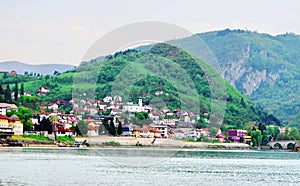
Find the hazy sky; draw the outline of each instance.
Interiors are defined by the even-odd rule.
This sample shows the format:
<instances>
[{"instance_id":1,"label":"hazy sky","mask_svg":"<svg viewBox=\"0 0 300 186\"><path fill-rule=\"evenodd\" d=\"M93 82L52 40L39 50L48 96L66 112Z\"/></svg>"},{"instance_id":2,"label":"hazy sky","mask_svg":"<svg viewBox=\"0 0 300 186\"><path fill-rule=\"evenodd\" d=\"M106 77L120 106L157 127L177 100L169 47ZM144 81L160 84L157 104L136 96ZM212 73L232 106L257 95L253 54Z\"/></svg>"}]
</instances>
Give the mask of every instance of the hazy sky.
<instances>
[{"instance_id":1,"label":"hazy sky","mask_svg":"<svg viewBox=\"0 0 300 186\"><path fill-rule=\"evenodd\" d=\"M29 0L25 1L9 0L10 1L0 0L0 61L16 60L32 64L53 63L64 63L78 65L88 48L100 37L106 33L114 29L127 24L140 21L163 21L179 25L195 33L228 28L236 28L252 30L268 33L273 35L288 32L292 32L300 34L300 1L296 0L253 0L249 1L237 0L180 0L92 0L88 1L60 0Z\"/></svg>"}]
</instances>

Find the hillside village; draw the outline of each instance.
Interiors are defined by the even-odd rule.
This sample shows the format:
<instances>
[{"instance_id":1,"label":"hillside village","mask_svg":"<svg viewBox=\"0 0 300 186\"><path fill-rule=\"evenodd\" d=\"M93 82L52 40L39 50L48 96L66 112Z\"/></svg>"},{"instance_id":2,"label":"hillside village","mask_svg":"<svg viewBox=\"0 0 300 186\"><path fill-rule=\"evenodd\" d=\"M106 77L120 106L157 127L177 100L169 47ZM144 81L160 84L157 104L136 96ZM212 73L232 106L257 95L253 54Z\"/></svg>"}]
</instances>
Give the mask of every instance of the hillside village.
<instances>
[{"instance_id":1,"label":"hillside village","mask_svg":"<svg viewBox=\"0 0 300 186\"><path fill-rule=\"evenodd\" d=\"M19 108L14 104L0 103L0 139L11 139L11 135L42 135L54 139L58 136L66 136L73 137L77 135L82 135L91 137L96 136L109 135L117 136L117 128L121 126L122 131L118 135L139 138L163 138L186 139L197 141L205 141L216 140L219 142L242 142L252 144L250 135L247 130L237 129L233 129L222 132L220 128L196 127L197 123L200 119L200 113L190 112L178 109L172 110L165 107L160 109L156 108L155 105L146 105L142 100L149 94L143 94L136 105L134 102L123 102L123 98L119 95L107 96L102 100L94 100L86 98L81 99L73 98L69 101L63 100L56 100L47 104L40 104L40 113L35 113L29 119L32 126L30 131L23 129L23 124L16 114L14 114L9 117L9 113L17 113ZM43 86L36 94L40 96L44 96L51 90L47 87ZM114 126L115 133L111 133L105 125L103 121L110 121ZM87 130L76 130L76 126L81 122L87 125ZM68 114L61 112L61 108L67 105L71 105L71 109ZM160 96L166 94L161 90L157 90L154 96ZM205 118L203 120L209 125L208 117L209 113L202 113ZM281 126L280 134L286 133L285 128ZM31 96L31 93L24 93L24 96Z\"/></svg>"}]
</instances>

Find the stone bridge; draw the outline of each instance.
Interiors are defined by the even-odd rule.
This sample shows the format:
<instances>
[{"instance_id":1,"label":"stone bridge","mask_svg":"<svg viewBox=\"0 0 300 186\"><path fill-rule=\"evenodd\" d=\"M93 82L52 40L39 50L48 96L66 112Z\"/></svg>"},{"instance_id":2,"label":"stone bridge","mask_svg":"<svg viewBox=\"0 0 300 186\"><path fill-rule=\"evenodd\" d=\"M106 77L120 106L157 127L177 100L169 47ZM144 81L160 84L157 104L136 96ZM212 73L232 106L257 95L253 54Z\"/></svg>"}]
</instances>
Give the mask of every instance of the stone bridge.
<instances>
[{"instance_id":1,"label":"stone bridge","mask_svg":"<svg viewBox=\"0 0 300 186\"><path fill-rule=\"evenodd\" d=\"M294 146L296 142L295 140L280 140L278 141L270 141L267 145L271 147L269 148L275 149L273 148L288 149L289 144L290 145L293 145Z\"/></svg>"}]
</instances>

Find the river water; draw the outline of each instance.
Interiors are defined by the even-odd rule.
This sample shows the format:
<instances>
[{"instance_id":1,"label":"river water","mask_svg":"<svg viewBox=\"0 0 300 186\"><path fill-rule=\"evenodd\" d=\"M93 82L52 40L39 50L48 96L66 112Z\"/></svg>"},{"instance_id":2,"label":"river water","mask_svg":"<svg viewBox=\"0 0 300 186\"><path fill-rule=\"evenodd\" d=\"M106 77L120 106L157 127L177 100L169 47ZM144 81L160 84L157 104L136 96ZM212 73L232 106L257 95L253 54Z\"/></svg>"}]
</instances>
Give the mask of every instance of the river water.
<instances>
[{"instance_id":1,"label":"river water","mask_svg":"<svg viewBox=\"0 0 300 186\"><path fill-rule=\"evenodd\" d=\"M239 151L183 149L185 150L167 149L135 148L131 149L125 148L72 149L64 148L0 148L0 185L119 185L215 185L293 185L300 185L300 153L285 152L279 151Z\"/></svg>"}]
</instances>

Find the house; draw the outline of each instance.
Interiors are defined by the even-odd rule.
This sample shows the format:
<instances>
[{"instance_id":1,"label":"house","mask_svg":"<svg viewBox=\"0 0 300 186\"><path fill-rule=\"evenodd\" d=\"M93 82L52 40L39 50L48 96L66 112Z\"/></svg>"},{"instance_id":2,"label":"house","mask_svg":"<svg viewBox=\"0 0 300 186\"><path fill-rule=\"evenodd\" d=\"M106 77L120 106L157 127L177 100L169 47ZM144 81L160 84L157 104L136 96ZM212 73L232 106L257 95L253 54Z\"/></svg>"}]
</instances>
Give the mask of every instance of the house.
<instances>
[{"instance_id":1,"label":"house","mask_svg":"<svg viewBox=\"0 0 300 186\"><path fill-rule=\"evenodd\" d=\"M18 108L15 104L1 103L0 104L0 114L5 115L6 115L6 113L12 110L16 110L17 112Z\"/></svg>"},{"instance_id":2,"label":"house","mask_svg":"<svg viewBox=\"0 0 300 186\"><path fill-rule=\"evenodd\" d=\"M122 102L122 97L119 95L115 95L113 99L114 101L118 102Z\"/></svg>"},{"instance_id":3,"label":"house","mask_svg":"<svg viewBox=\"0 0 300 186\"><path fill-rule=\"evenodd\" d=\"M121 116L122 112L122 109L115 109L117 108L111 110L111 115L120 116Z\"/></svg>"},{"instance_id":4,"label":"house","mask_svg":"<svg viewBox=\"0 0 300 186\"><path fill-rule=\"evenodd\" d=\"M143 104L142 99L139 99L139 103L137 104L133 104L133 102L129 102L123 106L123 112L126 112L127 111L131 113L138 112L144 112L145 110L143 106Z\"/></svg>"},{"instance_id":5,"label":"house","mask_svg":"<svg viewBox=\"0 0 300 186\"><path fill-rule=\"evenodd\" d=\"M160 136L158 135L156 136L156 134L154 136L155 137L160 137L166 138L168 137L168 133L167 126L165 125L155 125L151 126L151 129L149 129L150 133L152 128L153 130L154 128L154 132L159 131Z\"/></svg>"},{"instance_id":6,"label":"house","mask_svg":"<svg viewBox=\"0 0 300 186\"><path fill-rule=\"evenodd\" d=\"M192 129L191 131L190 129L190 133L188 137L190 139L197 140L201 137L201 133L200 130L196 129Z\"/></svg>"},{"instance_id":7,"label":"house","mask_svg":"<svg viewBox=\"0 0 300 186\"><path fill-rule=\"evenodd\" d=\"M210 137L210 132L208 128L201 128L200 130L199 128L200 134L200 135L208 137L209 135Z\"/></svg>"},{"instance_id":8,"label":"house","mask_svg":"<svg viewBox=\"0 0 300 186\"><path fill-rule=\"evenodd\" d=\"M122 134L120 135L125 136L132 136L133 133L131 132L133 131L131 127L129 126L122 126Z\"/></svg>"},{"instance_id":9,"label":"house","mask_svg":"<svg viewBox=\"0 0 300 186\"><path fill-rule=\"evenodd\" d=\"M10 73L10 75L14 75L13 76L17 75L17 72L14 70L13 69Z\"/></svg>"},{"instance_id":10,"label":"house","mask_svg":"<svg viewBox=\"0 0 300 186\"><path fill-rule=\"evenodd\" d=\"M180 138L180 137L187 138L189 136L190 132L190 131L194 129L193 125L185 123L183 124L178 124L176 128L175 130L174 128L174 137L177 138L177 137Z\"/></svg>"},{"instance_id":11,"label":"house","mask_svg":"<svg viewBox=\"0 0 300 186\"><path fill-rule=\"evenodd\" d=\"M102 100L107 103L108 103L112 101L112 97L111 96L107 96Z\"/></svg>"},{"instance_id":12,"label":"house","mask_svg":"<svg viewBox=\"0 0 300 186\"><path fill-rule=\"evenodd\" d=\"M14 135L13 128L10 124L9 126L9 120L7 116L0 114L0 139L7 139L11 140L13 133Z\"/></svg>"},{"instance_id":13,"label":"house","mask_svg":"<svg viewBox=\"0 0 300 186\"><path fill-rule=\"evenodd\" d=\"M50 89L48 87L44 86L42 86L41 88L40 86L39 92L38 90L37 95L41 96L39 95L46 95L49 91L50 93Z\"/></svg>"},{"instance_id":14,"label":"house","mask_svg":"<svg viewBox=\"0 0 300 186\"><path fill-rule=\"evenodd\" d=\"M8 119L10 125L13 129L14 135L22 135L23 133L23 124L19 118L15 114L10 117Z\"/></svg>"},{"instance_id":15,"label":"house","mask_svg":"<svg viewBox=\"0 0 300 186\"><path fill-rule=\"evenodd\" d=\"M98 113L98 108L93 106L87 106L83 109L86 111L91 115L97 115Z\"/></svg>"},{"instance_id":16,"label":"house","mask_svg":"<svg viewBox=\"0 0 300 186\"><path fill-rule=\"evenodd\" d=\"M98 136L99 134L99 126L93 121L91 122L89 122L88 125L88 134L86 135L91 136Z\"/></svg>"},{"instance_id":17,"label":"house","mask_svg":"<svg viewBox=\"0 0 300 186\"><path fill-rule=\"evenodd\" d=\"M233 142L244 142L244 136L247 136L247 130L240 130L232 129L227 131L228 135L228 139Z\"/></svg>"},{"instance_id":18,"label":"house","mask_svg":"<svg viewBox=\"0 0 300 186\"><path fill-rule=\"evenodd\" d=\"M190 123L191 119L188 113L186 112L184 112L184 113L180 115L180 120L187 123Z\"/></svg>"},{"instance_id":19,"label":"house","mask_svg":"<svg viewBox=\"0 0 300 186\"><path fill-rule=\"evenodd\" d=\"M103 110L107 109L110 105L110 103L108 102L100 102L98 105L98 106L100 110Z\"/></svg>"},{"instance_id":20,"label":"house","mask_svg":"<svg viewBox=\"0 0 300 186\"><path fill-rule=\"evenodd\" d=\"M150 130L147 129L149 128L143 127L144 128L137 127L133 129L133 135L136 137L141 137L146 138L150 137ZM151 135L154 136L154 133ZM156 132L160 133L159 131Z\"/></svg>"},{"instance_id":21,"label":"house","mask_svg":"<svg viewBox=\"0 0 300 186\"><path fill-rule=\"evenodd\" d=\"M56 135L59 136L72 136L76 135L76 132L74 130L68 129L61 127L62 128L58 128L56 131Z\"/></svg>"},{"instance_id":22,"label":"house","mask_svg":"<svg viewBox=\"0 0 300 186\"><path fill-rule=\"evenodd\" d=\"M161 90L156 90L155 93L156 96L158 96L163 94L163 91Z\"/></svg>"},{"instance_id":23,"label":"house","mask_svg":"<svg viewBox=\"0 0 300 186\"><path fill-rule=\"evenodd\" d=\"M59 105L55 103L52 103L48 105L47 108L54 111L57 111L59 107Z\"/></svg>"},{"instance_id":24,"label":"house","mask_svg":"<svg viewBox=\"0 0 300 186\"><path fill-rule=\"evenodd\" d=\"M185 135L185 131L184 133L181 129L177 129L173 130L174 135L173 133L173 138L180 139L182 139L187 138L186 133Z\"/></svg>"},{"instance_id":25,"label":"house","mask_svg":"<svg viewBox=\"0 0 300 186\"><path fill-rule=\"evenodd\" d=\"M69 102L73 104L74 103L78 101L78 98L72 98Z\"/></svg>"},{"instance_id":26,"label":"house","mask_svg":"<svg viewBox=\"0 0 300 186\"><path fill-rule=\"evenodd\" d=\"M64 128L68 128L72 127L76 122L77 124L77 121L74 115L72 114L59 114L57 115L60 119L60 121L63 125L64 123Z\"/></svg>"},{"instance_id":27,"label":"house","mask_svg":"<svg viewBox=\"0 0 300 186\"><path fill-rule=\"evenodd\" d=\"M31 96L33 95L29 92L24 92L24 96Z\"/></svg>"},{"instance_id":28,"label":"house","mask_svg":"<svg viewBox=\"0 0 300 186\"><path fill-rule=\"evenodd\" d=\"M145 94L142 94L141 98L142 97L143 98L147 98L151 96L147 93L143 93Z\"/></svg>"},{"instance_id":29,"label":"house","mask_svg":"<svg viewBox=\"0 0 300 186\"><path fill-rule=\"evenodd\" d=\"M151 111L148 116L150 119L155 120L159 120L159 117L163 114L159 111L157 110L155 111Z\"/></svg>"}]
</instances>

